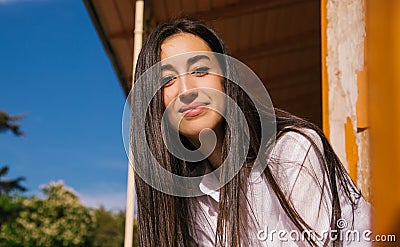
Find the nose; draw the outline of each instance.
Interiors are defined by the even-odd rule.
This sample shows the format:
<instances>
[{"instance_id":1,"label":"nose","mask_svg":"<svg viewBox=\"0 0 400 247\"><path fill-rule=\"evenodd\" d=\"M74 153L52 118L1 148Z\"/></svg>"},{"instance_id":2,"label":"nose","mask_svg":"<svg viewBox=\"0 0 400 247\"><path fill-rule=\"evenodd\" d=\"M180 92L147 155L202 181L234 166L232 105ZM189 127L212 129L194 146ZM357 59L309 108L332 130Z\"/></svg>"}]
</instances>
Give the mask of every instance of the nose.
<instances>
[{"instance_id":1,"label":"nose","mask_svg":"<svg viewBox=\"0 0 400 247\"><path fill-rule=\"evenodd\" d=\"M179 98L181 102L185 104L189 104L195 100L198 96L198 94L197 90L190 90L188 91L183 93L179 95Z\"/></svg>"},{"instance_id":2,"label":"nose","mask_svg":"<svg viewBox=\"0 0 400 247\"><path fill-rule=\"evenodd\" d=\"M194 83L190 78L190 76L184 75L183 75L179 77L180 91L179 100L184 104L189 104L195 100L198 96L198 92Z\"/></svg>"}]
</instances>

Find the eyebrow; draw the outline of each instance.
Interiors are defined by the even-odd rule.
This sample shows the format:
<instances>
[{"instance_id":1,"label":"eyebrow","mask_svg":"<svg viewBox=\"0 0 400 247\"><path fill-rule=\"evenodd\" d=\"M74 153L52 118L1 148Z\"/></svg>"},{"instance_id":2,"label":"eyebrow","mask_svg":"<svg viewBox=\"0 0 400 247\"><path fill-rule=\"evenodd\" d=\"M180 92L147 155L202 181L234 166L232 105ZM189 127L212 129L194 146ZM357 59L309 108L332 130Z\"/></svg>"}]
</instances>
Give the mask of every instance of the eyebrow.
<instances>
[{"instance_id":1,"label":"eyebrow","mask_svg":"<svg viewBox=\"0 0 400 247\"><path fill-rule=\"evenodd\" d=\"M198 55L193 57L192 57L187 60L187 66L189 67L200 60L205 59L210 61L210 58L208 56L204 55ZM174 71L176 71L174 67L170 64L166 64L161 66L161 71L169 70Z\"/></svg>"},{"instance_id":2,"label":"eyebrow","mask_svg":"<svg viewBox=\"0 0 400 247\"><path fill-rule=\"evenodd\" d=\"M170 64L166 64L161 66L161 71L169 70L174 71L175 71L174 67Z\"/></svg>"},{"instance_id":3,"label":"eyebrow","mask_svg":"<svg viewBox=\"0 0 400 247\"><path fill-rule=\"evenodd\" d=\"M187 62L188 67L192 65L198 61L203 59L210 60L210 58L208 56L204 55L198 55L193 57L188 59Z\"/></svg>"}]
</instances>

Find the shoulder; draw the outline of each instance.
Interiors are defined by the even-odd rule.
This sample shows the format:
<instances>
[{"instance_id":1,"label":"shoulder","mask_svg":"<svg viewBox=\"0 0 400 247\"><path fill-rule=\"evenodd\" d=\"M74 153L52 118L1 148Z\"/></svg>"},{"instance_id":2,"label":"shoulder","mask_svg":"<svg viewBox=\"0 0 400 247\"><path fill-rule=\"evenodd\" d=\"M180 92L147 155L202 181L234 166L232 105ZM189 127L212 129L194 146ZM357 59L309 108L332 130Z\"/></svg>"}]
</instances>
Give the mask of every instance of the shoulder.
<instances>
[{"instance_id":1,"label":"shoulder","mask_svg":"<svg viewBox=\"0 0 400 247\"><path fill-rule=\"evenodd\" d=\"M332 198L327 173L322 141L317 132L311 129L302 128L291 131L287 131L278 138L272 152L268 165L277 184L279 186L287 200L293 207L305 222L320 234L323 230L329 229L332 210L331 203Z\"/></svg>"},{"instance_id":2,"label":"shoulder","mask_svg":"<svg viewBox=\"0 0 400 247\"><path fill-rule=\"evenodd\" d=\"M311 129L302 128L288 131L283 134L277 139L274 147L271 152L268 164L272 174L278 184L287 196L291 196L297 192L297 198L301 193L299 191L305 190L322 193L322 191L328 192L327 188L324 189L325 185L329 184L327 177L327 170L322 141L317 132Z\"/></svg>"},{"instance_id":3,"label":"shoulder","mask_svg":"<svg viewBox=\"0 0 400 247\"><path fill-rule=\"evenodd\" d=\"M296 129L290 130L284 133L277 138L274 148L272 149L271 156L272 159L277 159L284 162L293 162L297 163L299 162L303 163L307 157L317 156L316 152L317 153L323 154L323 146L322 141L320 137L317 132L311 129L305 128L298 128Z\"/></svg>"}]
</instances>

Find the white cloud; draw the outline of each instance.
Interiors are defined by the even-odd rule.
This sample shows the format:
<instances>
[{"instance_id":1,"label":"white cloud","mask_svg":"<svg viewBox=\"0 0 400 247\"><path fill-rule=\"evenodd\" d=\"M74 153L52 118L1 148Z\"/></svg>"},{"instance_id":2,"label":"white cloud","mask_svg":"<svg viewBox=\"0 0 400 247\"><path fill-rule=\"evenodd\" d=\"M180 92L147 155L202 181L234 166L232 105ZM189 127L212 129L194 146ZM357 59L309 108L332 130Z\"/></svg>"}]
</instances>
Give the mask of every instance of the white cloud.
<instances>
[{"instance_id":1,"label":"white cloud","mask_svg":"<svg viewBox=\"0 0 400 247\"><path fill-rule=\"evenodd\" d=\"M116 211L125 210L126 206L126 188L122 187L118 184L114 183L102 182L104 183L98 183L91 185L88 189L79 190L75 189L76 193L80 199L82 203L89 207L94 208L98 208L102 206L107 210L112 211Z\"/></svg>"},{"instance_id":2,"label":"white cloud","mask_svg":"<svg viewBox=\"0 0 400 247\"><path fill-rule=\"evenodd\" d=\"M49 184L43 184L38 187L47 187L51 184L63 184L64 188L70 191L74 194L78 196L81 203L88 207L93 208L98 208L102 206L107 210L114 212L121 211L125 211L126 205L126 189L118 184L117 183L103 182L96 183L91 185L85 189L77 189L69 186L65 184L63 180L56 181L50 181ZM37 196L43 199L45 196L41 190L35 191L29 191L26 195L33 196ZM135 207L136 209L136 202Z\"/></svg>"},{"instance_id":3,"label":"white cloud","mask_svg":"<svg viewBox=\"0 0 400 247\"><path fill-rule=\"evenodd\" d=\"M97 192L93 193L89 192L77 192L78 195L82 203L83 203L87 206L93 208L98 208L102 205L106 210L113 211L118 211L122 210L124 211L126 207L126 193L123 191L110 191L106 192Z\"/></svg>"}]
</instances>

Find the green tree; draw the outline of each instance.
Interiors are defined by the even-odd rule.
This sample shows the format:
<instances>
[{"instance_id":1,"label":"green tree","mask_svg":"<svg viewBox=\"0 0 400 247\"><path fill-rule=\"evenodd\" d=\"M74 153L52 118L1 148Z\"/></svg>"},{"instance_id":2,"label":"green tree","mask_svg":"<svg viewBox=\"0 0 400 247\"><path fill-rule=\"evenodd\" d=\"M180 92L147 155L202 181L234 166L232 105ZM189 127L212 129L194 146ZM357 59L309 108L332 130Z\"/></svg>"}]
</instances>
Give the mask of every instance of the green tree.
<instances>
[{"instance_id":1,"label":"green tree","mask_svg":"<svg viewBox=\"0 0 400 247\"><path fill-rule=\"evenodd\" d=\"M19 177L15 179L8 179L4 178L7 174L9 170L9 166L4 166L0 168L0 227L7 222L15 219L16 218L21 207L21 199L17 192L22 192L27 189L20 184L24 179L23 177ZM11 131L15 135L19 136L23 134L18 123L23 117L22 115L16 116L10 116L6 111L0 111L0 133L3 133L7 131Z\"/></svg>"},{"instance_id":2,"label":"green tree","mask_svg":"<svg viewBox=\"0 0 400 247\"><path fill-rule=\"evenodd\" d=\"M26 191L26 188L19 183L26 179L23 177L19 177L15 179L1 179L8 173L9 167L7 166L2 166L4 167L0 168L0 195L6 195L11 193L9 192L18 191L22 192Z\"/></svg>"},{"instance_id":3,"label":"green tree","mask_svg":"<svg viewBox=\"0 0 400 247\"><path fill-rule=\"evenodd\" d=\"M94 239L93 243L95 247L119 247L124 245L124 239L125 217L125 212L121 211L117 212L110 212L105 210L103 206L99 208L94 210L94 214L96 218L96 224L93 237ZM134 227L133 246L138 246L137 227L137 222L138 221L134 220Z\"/></svg>"},{"instance_id":4,"label":"green tree","mask_svg":"<svg viewBox=\"0 0 400 247\"><path fill-rule=\"evenodd\" d=\"M96 219L96 223L93 237L94 237L93 245L97 247L118 247L123 246L124 240L124 216L122 212L114 213L107 211L102 207L94 210L94 214Z\"/></svg>"},{"instance_id":5,"label":"green tree","mask_svg":"<svg viewBox=\"0 0 400 247\"><path fill-rule=\"evenodd\" d=\"M18 213L21 208L21 199L18 193L13 192L22 192L26 190L26 188L19 184L25 178L19 177L16 179L2 179L7 173L9 168L6 166L0 169L0 227L7 222L13 220L17 217Z\"/></svg>"},{"instance_id":6,"label":"green tree","mask_svg":"<svg viewBox=\"0 0 400 247\"><path fill-rule=\"evenodd\" d=\"M14 132L13 133L18 136L23 135L23 133L20 129L20 127L18 123L24 116L22 115L10 116L7 112L3 111L0 111L0 133L8 131Z\"/></svg>"},{"instance_id":7,"label":"green tree","mask_svg":"<svg viewBox=\"0 0 400 247\"><path fill-rule=\"evenodd\" d=\"M120 211L115 213L107 211L102 207L98 209L88 209L80 203L78 198L72 190L66 188L62 182L54 183L41 188L45 198L33 197L21 197L18 193L27 190L20 184L24 179L22 176L15 179L6 179L2 178L8 173L9 168L5 166L0 169L0 247L7 246L77 246L116 247L123 246L124 240L125 213ZM24 116L10 116L5 111L0 111L0 133L11 131L14 135L19 136L23 135L18 122ZM137 229L137 223L135 219L134 224L134 246L138 246Z\"/></svg>"},{"instance_id":8,"label":"green tree","mask_svg":"<svg viewBox=\"0 0 400 247\"><path fill-rule=\"evenodd\" d=\"M62 182L52 183L41 188L45 196L42 200L40 197L22 198L22 208L16 220L8 222L1 227L0 234L0 246L92 246L92 234L95 220L94 216L89 209L82 205L77 197L72 190L66 188Z\"/></svg>"}]
</instances>

